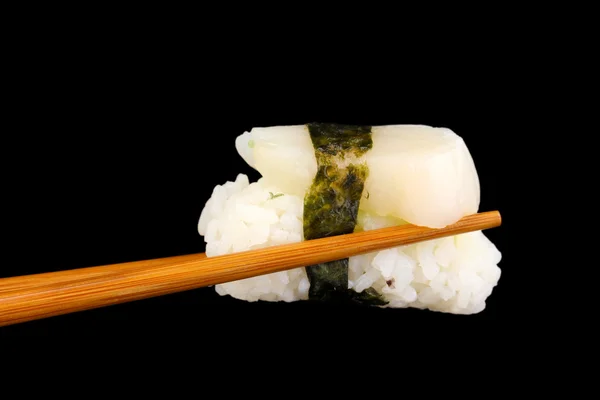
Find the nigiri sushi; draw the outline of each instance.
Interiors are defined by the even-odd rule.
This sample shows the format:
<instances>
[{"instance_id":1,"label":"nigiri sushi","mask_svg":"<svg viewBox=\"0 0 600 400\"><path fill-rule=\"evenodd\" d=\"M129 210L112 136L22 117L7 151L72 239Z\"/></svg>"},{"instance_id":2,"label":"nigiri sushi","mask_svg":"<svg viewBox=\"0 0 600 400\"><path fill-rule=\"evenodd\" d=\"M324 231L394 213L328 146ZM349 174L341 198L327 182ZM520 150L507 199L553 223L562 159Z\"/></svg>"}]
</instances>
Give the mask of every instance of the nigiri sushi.
<instances>
[{"instance_id":1,"label":"nigiri sushi","mask_svg":"<svg viewBox=\"0 0 600 400\"><path fill-rule=\"evenodd\" d=\"M239 173L236 179L216 186L201 213L198 223L198 233L204 237L207 257L281 244L408 223L435 228L444 227L478 211L480 199L479 178L472 158L464 140L450 129L418 125L361 126L313 123L302 125L255 128L238 136L235 141L237 151L247 164L261 174L260 180L250 183L247 174ZM458 314L474 314L485 309L486 300L499 281L501 253L481 231L477 231L385 250L328 263L304 267L217 285L216 293L247 301L347 300L380 307L400 308L411 307Z\"/></svg>"}]
</instances>

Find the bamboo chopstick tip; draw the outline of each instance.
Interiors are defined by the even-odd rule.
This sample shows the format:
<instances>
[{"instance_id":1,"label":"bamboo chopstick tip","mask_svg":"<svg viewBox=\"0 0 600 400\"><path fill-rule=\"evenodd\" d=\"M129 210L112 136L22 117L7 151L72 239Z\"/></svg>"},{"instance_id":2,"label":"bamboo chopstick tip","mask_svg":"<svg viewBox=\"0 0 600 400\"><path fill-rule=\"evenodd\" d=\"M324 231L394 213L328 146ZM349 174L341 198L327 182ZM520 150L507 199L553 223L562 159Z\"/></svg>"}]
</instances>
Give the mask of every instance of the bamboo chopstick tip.
<instances>
[{"instance_id":1,"label":"bamboo chopstick tip","mask_svg":"<svg viewBox=\"0 0 600 400\"><path fill-rule=\"evenodd\" d=\"M497 226L500 226L502 223L502 216L499 210L494 210L492 212L497 222Z\"/></svg>"}]
</instances>

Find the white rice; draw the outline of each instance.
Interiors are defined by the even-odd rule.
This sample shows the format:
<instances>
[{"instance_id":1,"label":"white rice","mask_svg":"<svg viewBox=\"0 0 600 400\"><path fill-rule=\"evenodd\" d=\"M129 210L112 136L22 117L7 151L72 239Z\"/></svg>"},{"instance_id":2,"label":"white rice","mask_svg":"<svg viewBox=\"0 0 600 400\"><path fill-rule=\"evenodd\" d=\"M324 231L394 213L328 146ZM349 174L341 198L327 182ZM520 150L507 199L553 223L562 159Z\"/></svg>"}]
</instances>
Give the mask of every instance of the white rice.
<instances>
[{"instance_id":1,"label":"white rice","mask_svg":"<svg viewBox=\"0 0 600 400\"><path fill-rule=\"evenodd\" d=\"M499 280L501 272L497 265L501 259L501 254L481 231L477 231L450 237L385 250L349 258L349 287L359 292L372 287L382 294L390 304L384 307L399 308L411 307L458 314L471 314L481 312L486 307L486 300ZM216 186L201 215L197 229L206 242L206 253L208 257L281 244L303 241L303 199L296 195L284 193L276 187L265 183L264 178L250 184L247 175L239 174L235 181ZM287 302L307 300L310 285L304 267L215 286L217 293L248 301L283 301ZM360 210L356 230L368 230L406 223L394 218L372 215Z\"/></svg>"}]
</instances>

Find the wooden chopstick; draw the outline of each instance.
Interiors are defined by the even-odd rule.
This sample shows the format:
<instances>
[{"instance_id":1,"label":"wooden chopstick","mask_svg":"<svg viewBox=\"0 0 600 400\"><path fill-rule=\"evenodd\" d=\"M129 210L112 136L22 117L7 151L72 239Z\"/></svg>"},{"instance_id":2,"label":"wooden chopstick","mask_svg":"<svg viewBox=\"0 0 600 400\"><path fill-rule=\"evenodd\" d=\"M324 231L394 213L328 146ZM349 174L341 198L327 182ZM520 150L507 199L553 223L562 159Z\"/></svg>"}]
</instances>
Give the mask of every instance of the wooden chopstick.
<instances>
[{"instance_id":1,"label":"wooden chopstick","mask_svg":"<svg viewBox=\"0 0 600 400\"><path fill-rule=\"evenodd\" d=\"M326 262L380 250L463 233L497 227L502 223L499 211L490 211L467 216L456 223L440 229L426 228L410 224L276 246L213 257L197 254L157 259L0 279L0 326L9 325L44 318L189 290L304 266Z\"/></svg>"},{"instance_id":2,"label":"wooden chopstick","mask_svg":"<svg viewBox=\"0 0 600 400\"><path fill-rule=\"evenodd\" d=\"M60 271L5 278L0 280L0 299L6 296L10 293L22 292L27 289L33 289L38 287L75 285L73 284L85 283L92 278L99 278L112 276L126 272L144 271L151 268L178 262L191 261L196 261L206 257L205 253L196 253L187 255L175 256L130 262Z\"/></svg>"}]
</instances>

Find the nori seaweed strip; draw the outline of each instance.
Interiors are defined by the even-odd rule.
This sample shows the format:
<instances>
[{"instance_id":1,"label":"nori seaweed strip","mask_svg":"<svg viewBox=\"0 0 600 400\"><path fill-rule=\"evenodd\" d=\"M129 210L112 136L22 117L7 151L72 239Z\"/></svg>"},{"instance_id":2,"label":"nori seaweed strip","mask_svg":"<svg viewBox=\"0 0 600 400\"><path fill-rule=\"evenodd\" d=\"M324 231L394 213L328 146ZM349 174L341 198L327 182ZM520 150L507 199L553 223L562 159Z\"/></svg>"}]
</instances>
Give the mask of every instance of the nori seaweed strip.
<instances>
[{"instance_id":1,"label":"nori seaweed strip","mask_svg":"<svg viewBox=\"0 0 600 400\"><path fill-rule=\"evenodd\" d=\"M305 240L320 238L352 233L356 225L359 205L368 171L366 163L361 157L372 148L371 127L318 123L312 123L307 125L315 151L317 162L317 172L311 186L305 195L304 202L303 228ZM372 305L383 305L387 303L380 294L370 288L360 293L348 289L348 258L306 267L306 271L310 282L309 299L314 300L345 302L349 300Z\"/></svg>"}]
</instances>

